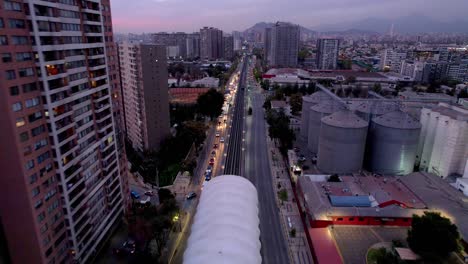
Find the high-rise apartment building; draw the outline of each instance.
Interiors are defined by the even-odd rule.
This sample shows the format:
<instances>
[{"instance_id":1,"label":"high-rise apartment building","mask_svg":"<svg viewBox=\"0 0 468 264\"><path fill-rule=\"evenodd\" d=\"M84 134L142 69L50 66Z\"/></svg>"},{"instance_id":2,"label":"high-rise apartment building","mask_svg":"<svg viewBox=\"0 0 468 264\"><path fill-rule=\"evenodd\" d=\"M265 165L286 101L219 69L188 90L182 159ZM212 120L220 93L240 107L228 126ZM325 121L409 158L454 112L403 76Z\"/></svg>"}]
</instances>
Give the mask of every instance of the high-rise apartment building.
<instances>
[{"instance_id":1,"label":"high-rise apartment building","mask_svg":"<svg viewBox=\"0 0 468 264\"><path fill-rule=\"evenodd\" d=\"M316 60L317 68L321 70L330 70L337 69L337 65L339 53L339 39L317 39L317 51Z\"/></svg>"},{"instance_id":2,"label":"high-rise apartment building","mask_svg":"<svg viewBox=\"0 0 468 264\"><path fill-rule=\"evenodd\" d=\"M0 66L0 146L1 185L5 186L0 195L3 202L0 207L1 221L8 245L9 254L13 263L84 263L90 261L101 243L112 227L121 217L128 200L128 190L123 165L125 157L119 151L122 147L119 125L120 119L120 92L112 30L109 0L61 0L51 1L29 0L19 1L5 0L0 2L0 52L2 59Z\"/></svg>"},{"instance_id":3,"label":"high-rise apartment building","mask_svg":"<svg viewBox=\"0 0 468 264\"><path fill-rule=\"evenodd\" d=\"M124 42L119 45L119 56L121 76L121 82L123 93L124 102L126 131L127 137L135 149L141 152L148 150L157 151L162 140L169 135L169 117L168 86L167 84L168 76L166 54L166 50L165 46Z\"/></svg>"},{"instance_id":4,"label":"high-rise apartment building","mask_svg":"<svg viewBox=\"0 0 468 264\"><path fill-rule=\"evenodd\" d=\"M299 42L300 35L300 31L299 26L284 22L278 22L272 27L271 36L271 55L270 66L285 67L296 67L298 62Z\"/></svg>"},{"instance_id":5,"label":"high-rise apartment building","mask_svg":"<svg viewBox=\"0 0 468 264\"><path fill-rule=\"evenodd\" d=\"M271 35L272 29L267 27L265 30L263 38L264 46L264 59L269 66L271 59Z\"/></svg>"},{"instance_id":6,"label":"high-rise apartment building","mask_svg":"<svg viewBox=\"0 0 468 264\"><path fill-rule=\"evenodd\" d=\"M187 54L186 55L187 47L187 34L183 32L173 32L175 33L159 32L161 33L157 33L153 34L153 43L157 45L172 46L177 46L178 48L178 55L181 57L186 58Z\"/></svg>"},{"instance_id":7,"label":"high-rise apartment building","mask_svg":"<svg viewBox=\"0 0 468 264\"><path fill-rule=\"evenodd\" d=\"M205 27L200 30L200 51L202 59L213 60L223 58L224 54L223 33L222 31L216 28L210 27Z\"/></svg>"},{"instance_id":8,"label":"high-rise apartment building","mask_svg":"<svg viewBox=\"0 0 468 264\"><path fill-rule=\"evenodd\" d=\"M201 57L200 56L200 34L199 32L195 32L191 34L188 34L187 36L186 45L187 49L186 54L187 52L187 58L192 58L192 59Z\"/></svg>"},{"instance_id":9,"label":"high-rise apartment building","mask_svg":"<svg viewBox=\"0 0 468 264\"><path fill-rule=\"evenodd\" d=\"M242 32L237 31L233 31L232 33L234 44L234 51L237 51L242 49Z\"/></svg>"},{"instance_id":10,"label":"high-rise apartment building","mask_svg":"<svg viewBox=\"0 0 468 264\"><path fill-rule=\"evenodd\" d=\"M234 40L233 36L225 36L223 37L224 49L224 54L223 58L228 60L232 60L234 57Z\"/></svg>"},{"instance_id":11,"label":"high-rise apartment building","mask_svg":"<svg viewBox=\"0 0 468 264\"><path fill-rule=\"evenodd\" d=\"M402 72L401 71L402 63L406 60L407 56L407 52L406 51L402 51L391 49L384 49L382 52L380 60L380 70L384 71L388 71L398 73Z\"/></svg>"}]
</instances>

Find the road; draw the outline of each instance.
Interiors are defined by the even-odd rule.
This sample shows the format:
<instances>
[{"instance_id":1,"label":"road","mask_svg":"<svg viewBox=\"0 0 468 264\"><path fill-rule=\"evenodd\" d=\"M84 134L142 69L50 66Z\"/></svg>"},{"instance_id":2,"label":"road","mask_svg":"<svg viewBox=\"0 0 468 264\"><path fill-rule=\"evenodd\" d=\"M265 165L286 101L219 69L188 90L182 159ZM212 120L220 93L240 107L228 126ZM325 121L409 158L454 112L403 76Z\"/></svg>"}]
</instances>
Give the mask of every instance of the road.
<instances>
[{"instance_id":1,"label":"road","mask_svg":"<svg viewBox=\"0 0 468 264\"><path fill-rule=\"evenodd\" d=\"M261 254L263 259L263 263L282 264L286 264L290 262L286 242L281 227L277 204L274 193L275 189L273 188L271 170L267 152L268 148L266 139L267 135L267 130L264 115L263 105L265 96L258 86L249 90L247 95L248 107L252 107L252 115L247 116L246 121L246 136L245 171L244 175L256 186L259 200L261 241Z\"/></svg>"},{"instance_id":2,"label":"road","mask_svg":"<svg viewBox=\"0 0 468 264\"><path fill-rule=\"evenodd\" d=\"M224 174L229 175L242 175L243 151L243 137L244 115L245 110L244 105L244 91L246 88L246 80L247 58L245 58L242 67L237 90L237 93L234 106L234 110L232 120L232 126L230 130L230 136L228 140L227 153L225 162L224 167Z\"/></svg>"}]
</instances>

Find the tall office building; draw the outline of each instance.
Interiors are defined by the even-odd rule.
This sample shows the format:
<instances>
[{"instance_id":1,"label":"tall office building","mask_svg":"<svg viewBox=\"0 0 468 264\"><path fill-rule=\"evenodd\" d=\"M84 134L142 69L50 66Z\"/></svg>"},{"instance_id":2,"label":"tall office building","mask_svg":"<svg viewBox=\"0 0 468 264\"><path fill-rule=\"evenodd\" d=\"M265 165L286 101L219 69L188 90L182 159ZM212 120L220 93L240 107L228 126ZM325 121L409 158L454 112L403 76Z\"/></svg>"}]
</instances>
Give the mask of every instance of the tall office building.
<instances>
[{"instance_id":1,"label":"tall office building","mask_svg":"<svg viewBox=\"0 0 468 264\"><path fill-rule=\"evenodd\" d=\"M200 30L200 51L202 59L212 60L221 59L224 55L223 32L217 28L209 27L205 27Z\"/></svg>"},{"instance_id":2,"label":"tall office building","mask_svg":"<svg viewBox=\"0 0 468 264\"><path fill-rule=\"evenodd\" d=\"M234 44L234 51L237 51L242 49L242 32L237 31L233 31L232 33Z\"/></svg>"},{"instance_id":3,"label":"tall office building","mask_svg":"<svg viewBox=\"0 0 468 264\"><path fill-rule=\"evenodd\" d=\"M234 40L233 36L224 36L223 38L224 50L224 54L223 58L228 60L232 60L234 57Z\"/></svg>"},{"instance_id":4,"label":"tall office building","mask_svg":"<svg viewBox=\"0 0 468 264\"><path fill-rule=\"evenodd\" d=\"M316 60L317 68L321 70L329 70L336 69L337 65L339 50L339 39L318 39L317 44L317 51Z\"/></svg>"},{"instance_id":5,"label":"tall office building","mask_svg":"<svg viewBox=\"0 0 468 264\"><path fill-rule=\"evenodd\" d=\"M380 60L380 69L384 71L387 71L399 73L401 72L402 64L406 59L407 55L406 51L402 51L391 49L384 49L382 52Z\"/></svg>"},{"instance_id":6,"label":"tall office building","mask_svg":"<svg viewBox=\"0 0 468 264\"><path fill-rule=\"evenodd\" d=\"M271 59L271 36L272 28L265 28L263 43L264 41L264 59L269 66Z\"/></svg>"},{"instance_id":7,"label":"tall office building","mask_svg":"<svg viewBox=\"0 0 468 264\"><path fill-rule=\"evenodd\" d=\"M187 34L183 32L173 32L175 33L159 32L161 33L157 33L153 34L153 43L157 45L172 46L177 46L178 48L178 52L177 54L181 57L186 58L187 54L186 55L187 45Z\"/></svg>"},{"instance_id":8,"label":"tall office building","mask_svg":"<svg viewBox=\"0 0 468 264\"><path fill-rule=\"evenodd\" d=\"M167 83L168 79L166 52L165 46L124 42L119 45L119 56L125 115L126 133L128 139L136 150L142 152L146 150L152 150L157 151L162 140L169 135L169 116L168 87Z\"/></svg>"},{"instance_id":9,"label":"tall office building","mask_svg":"<svg viewBox=\"0 0 468 264\"><path fill-rule=\"evenodd\" d=\"M112 31L109 0L79 1L69 0L51 1L29 0L19 1L3 0L0 10L0 52L2 59L0 66L0 146L0 166L2 170L0 182L3 187L0 197L4 202L0 205L1 221L8 245L9 254L13 263L84 263L90 261L103 240L121 216L128 201L128 186L121 167L122 162L119 150L121 146L119 130L119 100L120 96Z\"/></svg>"},{"instance_id":10,"label":"tall office building","mask_svg":"<svg viewBox=\"0 0 468 264\"><path fill-rule=\"evenodd\" d=\"M272 27L271 36L271 55L270 66L285 67L296 67L298 62L299 41L300 35L300 31L299 26L284 22L278 22Z\"/></svg>"},{"instance_id":11,"label":"tall office building","mask_svg":"<svg viewBox=\"0 0 468 264\"><path fill-rule=\"evenodd\" d=\"M186 44L187 50L186 49L187 57L188 58L193 58L191 59L199 58L200 56L200 34L199 32L195 32L191 34L188 34L187 37Z\"/></svg>"}]
</instances>

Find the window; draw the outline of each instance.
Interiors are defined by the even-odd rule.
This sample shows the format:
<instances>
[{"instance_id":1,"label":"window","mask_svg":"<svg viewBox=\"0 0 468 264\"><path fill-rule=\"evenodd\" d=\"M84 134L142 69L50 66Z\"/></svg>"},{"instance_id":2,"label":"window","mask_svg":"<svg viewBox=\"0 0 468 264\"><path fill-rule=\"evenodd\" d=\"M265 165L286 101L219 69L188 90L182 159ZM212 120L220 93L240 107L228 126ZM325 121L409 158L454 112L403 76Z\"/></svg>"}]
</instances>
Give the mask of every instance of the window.
<instances>
[{"instance_id":1,"label":"window","mask_svg":"<svg viewBox=\"0 0 468 264\"><path fill-rule=\"evenodd\" d=\"M8 45L8 41L6 36L4 35L0 35L0 45Z\"/></svg>"},{"instance_id":2,"label":"window","mask_svg":"<svg viewBox=\"0 0 468 264\"><path fill-rule=\"evenodd\" d=\"M10 95L13 96L19 95L19 87L17 86L13 86L11 87L10 88Z\"/></svg>"},{"instance_id":3,"label":"window","mask_svg":"<svg viewBox=\"0 0 468 264\"><path fill-rule=\"evenodd\" d=\"M337 218L337 221L343 221L343 218Z\"/></svg>"},{"instance_id":4,"label":"window","mask_svg":"<svg viewBox=\"0 0 468 264\"><path fill-rule=\"evenodd\" d=\"M16 61L20 62L25 61L31 61L32 59L32 54L29 52L22 52L20 53L16 53Z\"/></svg>"},{"instance_id":5,"label":"window","mask_svg":"<svg viewBox=\"0 0 468 264\"><path fill-rule=\"evenodd\" d=\"M59 205L59 201L57 200L55 200L53 204L51 204L48 208L48 213L49 213L56 209L56 207L57 209Z\"/></svg>"},{"instance_id":6,"label":"window","mask_svg":"<svg viewBox=\"0 0 468 264\"><path fill-rule=\"evenodd\" d=\"M2 62L6 63L7 62L11 62L12 60L12 58L11 53L2 53Z\"/></svg>"},{"instance_id":7,"label":"window","mask_svg":"<svg viewBox=\"0 0 468 264\"><path fill-rule=\"evenodd\" d=\"M32 153L30 152L32 151L30 146L25 146L23 149L23 155L26 156Z\"/></svg>"},{"instance_id":8,"label":"window","mask_svg":"<svg viewBox=\"0 0 468 264\"><path fill-rule=\"evenodd\" d=\"M48 143L47 139L43 139L39 141L37 141L34 145L34 150L37 150L43 147L48 145Z\"/></svg>"},{"instance_id":9,"label":"window","mask_svg":"<svg viewBox=\"0 0 468 264\"><path fill-rule=\"evenodd\" d=\"M26 27L26 24L24 20L18 19L9 19L9 26L10 28L23 29Z\"/></svg>"},{"instance_id":10,"label":"window","mask_svg":"<svg viewBox=\"0 0 468 264\"><path fill-rule=\"evenodd\" d=\"M4 28L4 22L2 18L0 18L0 28Z\"/></svg>"},{"instance_id":11,"label":"window","mask_svg":"<svg viewBox=\"0 0 468 264\"><path fill-rule=\"evenodd\" d=\"M38 164L39 164L48 159L49 157L50 159L50 155L49 151L46 152L38 156L37 159Z\"/></svg>"},{"instance_id":12,"label":"window","mask_svg":"<svg viewBox=\"0 0 468 264\"><path fill-rule=\"evenodd\" d=\"M48 230L48 226L46 222L40 229L40 232L43 233L47 231Z\"/></svg>"},{"instance_id":13,"label":"window","mask_svg":"<svg viewBox=\"0 0 468 264\"><path fill-rule=\"evenodd\" d=\"M38 217L38 221L41 222L45 219L45 213L43 212L39 214Z\"/></svg>"},{"instance_id":14,"label":"window","mask_svg":"<svg viewBox=\"0 0 468 264\"><path fill-rule=\"evenodd\" d=\"M354 221L354 218L349 218L349 221Z\"/></svg>"},{"instance_id":15,"label":"window","mask_svg":"<svg viewBox=\"0 0 468 264\"><path fill-rule=\"evenodd\" d=\"M6 78L7 80L11 80L16 79L16 74L14 70L8 70L4 73L6 73Z\"/></svg>"},{"instance_id":16,"label":"window","mask_svg":"<svg viewBox=\"0 0 468 264\"><path fill-rule=\"evenodd\" d=\"M19 76L22 77L27 77L32 76L34 75L34 71L32 67L28 68L25 68L19 69Z\"/></svg>"},{"instance_id":17,"label":"window","mask_svg":"<svg viewBox=\"0 0 468 264\"><path fill-rule=\"evenodd\" d=\"M26 164L25 166L26 170L30 170L30 169L34 168L35 164L34 165L34 160L29 160Z\"/></svg>"},{"instance_id":18,"label":"window","mask_svg":"<svg viewBox=\"0 0 468 264\"><path fill-rule=\"evenodd\" d=\"M30 139L29 138L28 132L24 132L20 134L20 141L22 142L24 142Z\"/></svg>"},{"instance_id":19,"label":"window","mask_svg":"<svg viewBox=\"0 0 468 264\"><path fill-rule=\"evenodd\" d=\"M32 114L31 113L28 117L28 121L31 123L36 121L40 119L41 117L42 119L42 113L43 112L39 111L37 112L36 112Z\"/></svg>"},{"instance_id":20,"label":"window","mask_svg":"<svg viewBox=\"0 0 468 264\"><path fill-rule=\"evenodd\" d=\"M22 11L21 4L17 2L8 1L4 1L4 8L5 10L14 11Z\"/></svg>"},{"instance_id":21,"label":"window","mask_svg":"<svg viewBox=\"0 0 468 264\"><path fill-rule=\"evenodd\" d=\"M35 83L31 83L27 84L24 84L22 87L23 93L27 93L32 91L36 91L37 89L37 84Z\"/></svg>"},{"instance_id":22,"label":"window","mask_svg":"<svg viewBox=\"0 0 468 264\"><path fill-rule=\"evenodd\" d=\"M25 107L28 108L29 108L39 105L40 99L39 101L39 97L36 97L25 101Z\"/></svg>"},{"instance_id":23,"label":"window","mask_svg":"<svg viewBox=\"0 0 468 264\"><path fill-rule=\"evenodd\" d=\"M359 220L360 221L364 221L364 218L363 217L359 217L358 221Z\"/></svg>"},{"instance_id":24,"label":"window","mask_svg":"<svg viewBox=\"0 0 468 264\"><path fill-rule=\"evenodd\" d=\"M21 127L25 125L25 119L21 117L19 118L17 118L16 121L16 127Z\"/></svg>"},{"instance_id":25,"label":"window","mask_svg":"<svg viewBox=\"0 0 468 264\"><path fill-rule=\"evenodd\" d=\"M22 106L21 102L16 102L18 103L14 103L12 106L12 110L15 112L21 111L22 110Z\"/></svg>"},{"instance_id":26,"label":"window","mask_svg":"<svg viewBox=\"0 0 468 264\"><path fill-rule=\"evenodd\" d=\"M43 125L40 126L35 128L31 130L32 136L34 137L44 132L45 132L45 126Z\"/></svg>"},{"instance_id":27,"label":"window","mask_svg":"<svg viewBox=\"0 0 468 264\"><path fill-rule=\"evenodd\" d=\"M41 199L37 201L36 201L34 206L36 210L37 209L40 208L42 205L42 200Z\"/></svg>"},{"instance_id":28,"label":"window","mask_svg":"<svg viewBox=\"0 0 468 264\"><path fill-rule=\"evenodd\" d=\"M37 174L36 173L32 175L29 177L29 183L32 184L36 182L37 182L38 178Z\"/></svg>"},{"instance_id":29,"label":"window","mask_svg":"<svg viewBox=\"0 0 468 264\"><path fill-rule=\"evenodd\" d=\"M24 45L28 44L28 38L25 36L12 36L12 43L15 45Z\"/></svg>"}]
</instances>

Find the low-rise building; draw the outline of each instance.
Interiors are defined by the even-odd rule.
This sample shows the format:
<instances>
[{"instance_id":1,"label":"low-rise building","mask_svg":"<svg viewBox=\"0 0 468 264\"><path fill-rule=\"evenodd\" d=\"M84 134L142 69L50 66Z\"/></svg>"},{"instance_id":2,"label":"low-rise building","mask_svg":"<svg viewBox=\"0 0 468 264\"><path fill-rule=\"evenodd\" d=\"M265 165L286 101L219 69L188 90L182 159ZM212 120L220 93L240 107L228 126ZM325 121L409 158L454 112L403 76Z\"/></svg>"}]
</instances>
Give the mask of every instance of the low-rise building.
<instances>
[{"instance_id":1,"label":"low-rise building","mask_svg":"<svg viewBox=\"0 0 468 264\"><path fill-rule=\"evenodd\" d=\"M218 88L219 86L219 79L217 78L209 77L205 77L205 78L198 80L192 82L191 85L193 87L198 87L196 86L211 88Z\"/></svg>"}]
</instances>

